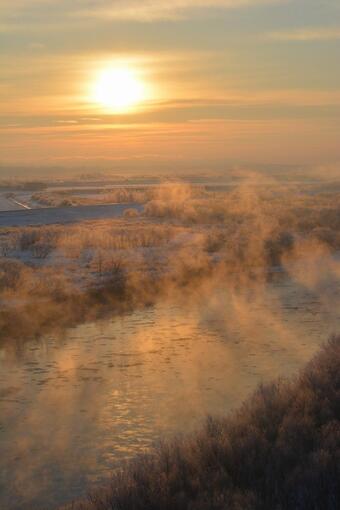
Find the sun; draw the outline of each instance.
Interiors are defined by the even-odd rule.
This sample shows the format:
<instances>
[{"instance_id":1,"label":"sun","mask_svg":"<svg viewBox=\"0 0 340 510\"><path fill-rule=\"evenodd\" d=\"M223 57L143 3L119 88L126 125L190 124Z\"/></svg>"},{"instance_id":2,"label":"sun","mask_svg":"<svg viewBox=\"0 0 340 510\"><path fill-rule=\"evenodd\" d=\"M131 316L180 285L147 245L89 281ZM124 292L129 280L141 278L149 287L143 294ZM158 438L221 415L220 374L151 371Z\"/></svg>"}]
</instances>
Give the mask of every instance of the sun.
<instances>
[{"instance_id":1,"label":"sun","mask_svg":"<svg viewBox=\"0 0 340 510\"><path fill-rule=\"evenodd\" d=\"M106 109L116 113L125 113L135 109L141 103L146 99L146 85L136 71L132 68L121 66L123 67L112 67L102 70L99 74L94 84L93 93L93 97L94 101Z\"/></svg>"}]
</instances>

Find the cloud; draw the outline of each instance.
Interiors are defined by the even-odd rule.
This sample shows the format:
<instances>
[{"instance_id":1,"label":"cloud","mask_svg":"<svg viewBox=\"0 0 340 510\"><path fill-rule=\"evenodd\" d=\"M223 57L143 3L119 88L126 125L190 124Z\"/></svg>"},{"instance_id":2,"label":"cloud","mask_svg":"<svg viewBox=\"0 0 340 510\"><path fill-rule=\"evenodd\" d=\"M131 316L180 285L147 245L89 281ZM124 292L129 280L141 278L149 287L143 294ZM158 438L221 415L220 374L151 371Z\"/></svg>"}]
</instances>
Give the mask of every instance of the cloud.
<instances>
[{"instance_id":1,"label":"cloud","mask_svg":"<svg viewBox=\"0 0 340 510\"><path fill-rule=\"evenodd\" d=\"M114 2L103 1L101 6L97 6L95 9L86 11L86 13L94 13L100 16L108 16L115 19L141 21L152 21L166 19L180 19L188 16L189 11L212 8L229 9L284 3L290 0L173 0L170 2L167 0L149 0L145 1L135 0L119 0Z\"/></svg>"},{"instance_id":2,"label":"cloud","mask_svg":"<svg viewBox=\"0 0 340 510\"><path fill-rule=\"evenodd\" d=\"M28 44L28 48L34 50L40 50L45 48L45 44L37 42L32 42Z\"/></svg>"},{"instance_id":3,"label":"cloud","mask_svg":"<svg viewBox=\"0 0 340 510\"><path fill-rule=\"evenodd\" d=\"M336 40L340 39L340 27L314 27L316 28L301 29L286 31L274 32L267 35L268 38L281 41L319 41Z\"/></svg>"},{"instance_id":4,"label":"cloud","mask_svg":"<svg viewBox=\"0 0 340 510\"><path fill-rule=\"evenodd\" d=\"M9 10L12 16L14 9L18 9L40 16L45 13L49 15L52 9L59 13L88 16L109 17L112 19L138 21L153 21L165 19L179 19L188 16L193 10L214 8L221 9L232 9L274 4L287 3L292 0L170 0L96 0L95 2L88 0L71 2L64 0L1 0L0 11Z\"/></svg>"}]
</instances>

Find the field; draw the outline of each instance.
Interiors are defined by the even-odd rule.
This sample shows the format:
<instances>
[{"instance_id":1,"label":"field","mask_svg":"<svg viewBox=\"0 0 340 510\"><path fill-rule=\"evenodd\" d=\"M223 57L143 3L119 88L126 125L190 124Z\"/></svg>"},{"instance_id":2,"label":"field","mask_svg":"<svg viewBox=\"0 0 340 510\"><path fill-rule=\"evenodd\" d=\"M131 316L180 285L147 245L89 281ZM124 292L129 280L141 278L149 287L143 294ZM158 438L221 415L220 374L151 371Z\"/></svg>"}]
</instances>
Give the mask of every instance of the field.
<instances>
[{"instance_id":1,"label":"field","mask_svg":"<svg viewBox=\"0 0 340 510\"><path fill-rule=\"evenodd\" d=\"M269 278L272 269L284 270L306 285L315 288L326 284L329 278L338 277L338 263L335 256L340 244L339 223L339 193L324 192L316 194L311 185L303 194L296 185L283 185L277 182L263 182L254 178L227 192L206 191L205 187L170 183L151 189L141 211L129 206L121 212L124 217L92 221L77 221L77 213L69 224L61 221L64 209L46 209L58 224L50 225L2 228L0 239L0 298L3 304L1 312L2 338L20 336L23 328L27 335L36 335L47 327L51 329L79 321L77 309L81 310L81 321L89 314L90 320L111 302L110 309L123 309L152 302L158 294L164 294L187 285L195 285L216 279L234 286L256 281L260 284ZM69 303L67 315L59 310L65 302ZM30 308L36 308L37 302L39 310L31 320ZM18 316L14 329L12 313ZM44 220L44 209L39 216ZM65 211L80 210L72 207ZM72 304L76 299L76 311Z\"/></svg>"}]
</instances>

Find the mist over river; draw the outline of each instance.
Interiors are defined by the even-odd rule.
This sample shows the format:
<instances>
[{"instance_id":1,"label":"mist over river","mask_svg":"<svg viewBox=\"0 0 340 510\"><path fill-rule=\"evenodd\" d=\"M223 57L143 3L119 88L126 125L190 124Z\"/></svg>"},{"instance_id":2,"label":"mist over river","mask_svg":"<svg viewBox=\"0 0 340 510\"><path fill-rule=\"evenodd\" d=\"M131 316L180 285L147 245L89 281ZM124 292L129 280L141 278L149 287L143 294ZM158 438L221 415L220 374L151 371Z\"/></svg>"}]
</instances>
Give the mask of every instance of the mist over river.
<instances>
[{"instance_id":1,"label":"mist over river","mask_svg":"<svg viewBox=\"0 0 340 510\"><path fill-rule=\"evenodd\" d=\"M273 274L270 283L231 292L227 287L214 289L208 293L195 293L189 298L168 301L122 316L85 324L68 330L61 336L47 336L38 341L20 342L0 348L0 507L7 510L53 508L85 495L89 489L102 484L110 478L110 472L124 461L147 449L159 439L197 428L207 414L225 414L240 404L261 381L267 382L278 376L289 377L308 361L328 335L339 330L340 320L337 311L340 289L335 282L323 295L311 291L281 273Z\"/></svg>"}]
</instances>

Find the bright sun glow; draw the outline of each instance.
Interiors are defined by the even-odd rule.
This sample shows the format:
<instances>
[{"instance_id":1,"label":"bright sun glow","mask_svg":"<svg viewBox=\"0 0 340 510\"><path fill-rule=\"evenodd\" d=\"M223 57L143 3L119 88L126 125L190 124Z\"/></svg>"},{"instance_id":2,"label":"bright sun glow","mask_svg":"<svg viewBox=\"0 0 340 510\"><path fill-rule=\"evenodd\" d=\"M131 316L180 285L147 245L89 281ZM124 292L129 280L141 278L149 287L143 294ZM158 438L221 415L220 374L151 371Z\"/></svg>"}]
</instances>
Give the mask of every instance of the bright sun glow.
<instances>
[{"instance_id":1,"label":"bright sun glow","mask_svg":"<svg viewBox=\"0 0 340 510\"><path fill-rule=\"evenodd\" d=\"M117 113L123 113L131 110L146 99L146 86L138 75L136 71L128 67L112 67L101 72L94 86L93 96L94 100L105 108Z\"/></svg>"}]
</instances>

